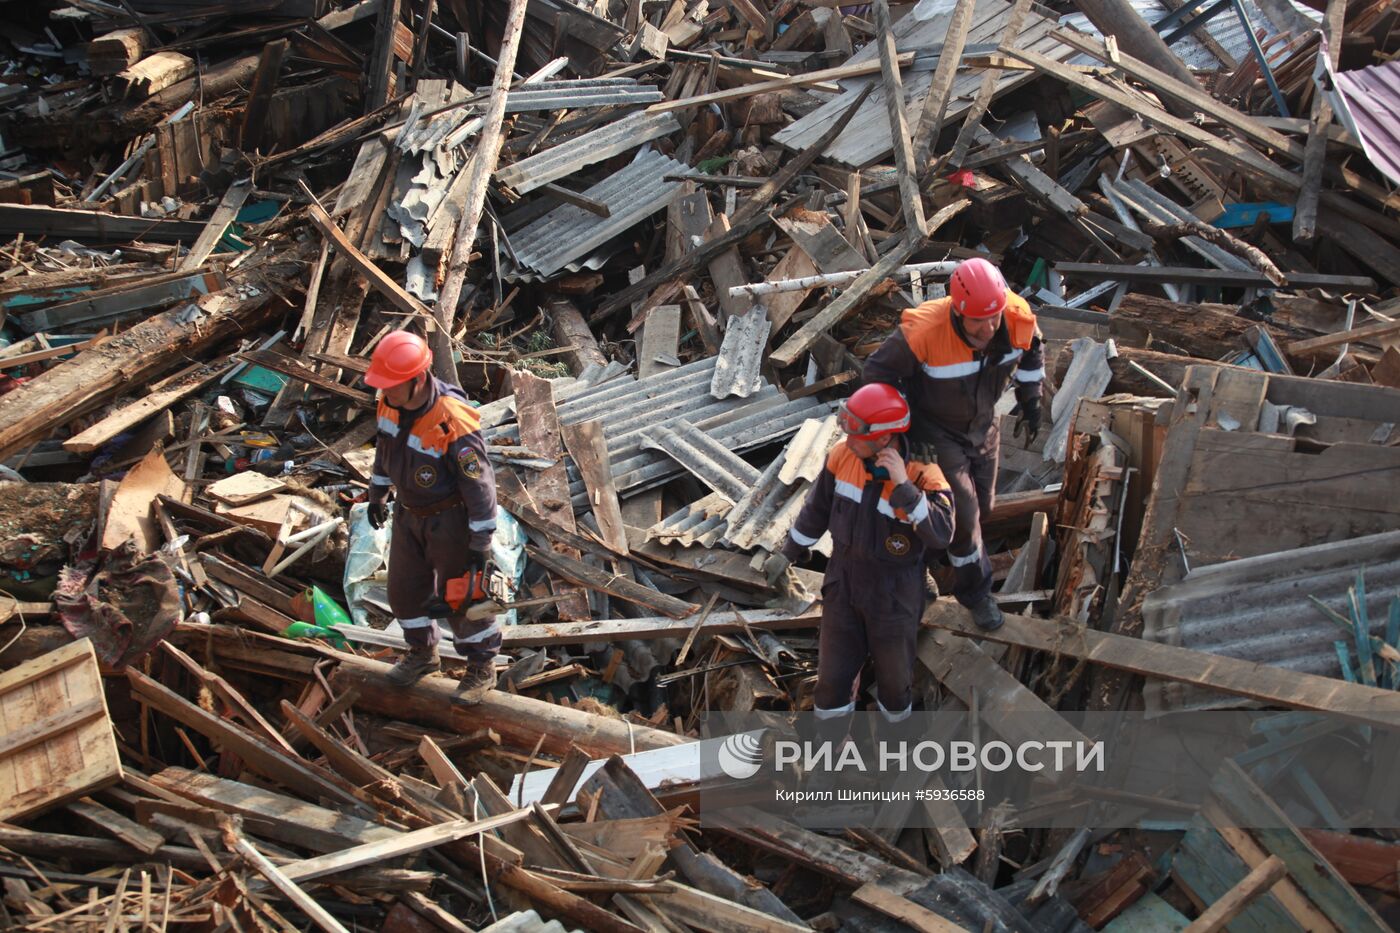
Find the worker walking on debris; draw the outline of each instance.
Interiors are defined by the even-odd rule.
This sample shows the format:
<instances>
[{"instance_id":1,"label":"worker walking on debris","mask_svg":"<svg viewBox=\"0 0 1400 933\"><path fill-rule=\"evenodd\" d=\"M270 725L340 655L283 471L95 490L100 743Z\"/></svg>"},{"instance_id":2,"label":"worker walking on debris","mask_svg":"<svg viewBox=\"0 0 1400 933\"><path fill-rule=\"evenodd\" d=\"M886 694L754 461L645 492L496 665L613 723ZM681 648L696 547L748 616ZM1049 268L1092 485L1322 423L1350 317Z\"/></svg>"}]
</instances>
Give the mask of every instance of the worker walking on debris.
<instances>
[{"instance_id":1,"label":"worker walking on debris","mask_svg":"<svg viewBox=\"0 0 1400 933\"><path fill-rule=\"evenodd\" d=\"M959 263L951 278L948 297L928 301L904 312L901 325L865 362L864 381L899 385L909 397L914 414L910 440L917 457L938 463L952 487L957 512L955 534L947 553L955 575L953 594L984 630L996 629L1005 621L991 593L991 566L981 536L980 519L992 509L999 456L999 434L994 406L1014 376L1018 436L1024 428L1029 442L1037 436L1041 425L1041 392L1044 375L1042 341L1035 317L1026 301L1009 290L1000 271L986 259L976 258Z\"/></svg>"},{"instance_id":2,"label":"worker walking on debris","mask_svg":"<svg viewBox=\"0 0 1400 933\"><path fill-rule=\"evenodd\" d=\"M440 668L438 622L448 620L457 650L467 662L467 671L459 686L468 702L477 702L495 685L494 659L501 645L501 632L495 617L468 620L469 598L454 610L448 603L448 582L485 571L496 522L495 480L479 430L479 417L460 388L437 379L430 371L433 355L424 339L408 331L388 333L374 349L365 383L380 390L376 451L369 492L368 520L377 529L386 523L391 486L397 490L388 571L388 602L404 633L409 650L387 675L390 683L405 687Z\"/></svg>"},{"instance_id":3,"label":"worker walking on debris","mask_svg":"<svg viewBox=\"0 0 1400 933\"><path fill-rule=\"evenodd\" d=\"M910 426L910 409L904 398L892 386L878 384L863 386L842 405L838 418L846 437L835 445L792 527L781 552L770 558L765 568L774 582L829 530L834 544L823 582L815 713L819 733L829 740L840 740L854 711L858 676L868 656L873 660L877 684L877 702L886 722L902 722L912 711L912 684L917 632L924 606L925 550L946 548L953 535L954 512L950 488L937 466L909 460L905 434Z\"/></svg>"}]
</instances>

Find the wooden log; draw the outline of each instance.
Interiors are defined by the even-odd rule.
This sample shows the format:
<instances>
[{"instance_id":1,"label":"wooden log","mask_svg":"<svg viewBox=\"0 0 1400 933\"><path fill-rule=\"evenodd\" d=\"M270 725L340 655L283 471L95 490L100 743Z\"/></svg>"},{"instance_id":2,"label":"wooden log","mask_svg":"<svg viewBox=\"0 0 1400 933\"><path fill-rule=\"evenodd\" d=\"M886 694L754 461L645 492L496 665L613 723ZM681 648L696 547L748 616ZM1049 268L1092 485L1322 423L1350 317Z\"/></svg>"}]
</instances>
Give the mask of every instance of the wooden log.
<instances>
[{"instance_id":1,"label":"wooden log","mask_svg":"<svg viewBox=\"0 0 1400 933\"><path fill-rule=\"evenodd\" d=\"M506 746L531 750L543 735L542 753L563 757L574 744L594 758L683 744L691 740L682 736L589 713L499 691L491 691L479 705L462 705L452 679L428 676L409 688L395 688L383 678L390 664L337 653L342 662L330 679L334 690L359 689L357 708L401 720L426 724L458 735L482 728L496 729Z\"/></svg>"},{"instance_id":2,"label":"wooden log","mask_svg":"<svg viewBox=\"0 0 1400 933\"><path fill-rule=\"evenodd\" d=\"M558 346L567 350L562 356L569 364L575 375L580 374L590 363L604 368L607 362L590 327L573 302L563 297L551 299L545 306L546 315L551 323L551 334Z\"/></svg>"},{"instance_id":3,"label":"wooden log","mask_svg":"<svg viewBox=\"0 0 1400 933\"><path fill-rule=\"evenodd\" d=\"M180 310L165 312L140 323L99 346L86 350L74 359L17 387L8 395L0 417L0 457L7 457L49 435L57 426L135 386L141 386L161 374L231 338L260 327L286 305L271 301L269 291L239 303L222 296L207 296L198 302L207 313L196 323L182 323Z\"/></svg>"},{"instance_id":4,"label":"wooden log","mask_svg":"<svg viewBox=\"0 0 1400 933\"><path fill-rule=\"evenodd\" d=\"M0 845L19 854L52 861L66 860L103 865L115 863L138 863L152 860L167 863L180 870L202 874L208 872L209 866L200 853L192 848L169 845L163 846L152 856L118 840L95 839L88 837L40 832L7 825L0 825Z\"/></svg>"}]
</instances>

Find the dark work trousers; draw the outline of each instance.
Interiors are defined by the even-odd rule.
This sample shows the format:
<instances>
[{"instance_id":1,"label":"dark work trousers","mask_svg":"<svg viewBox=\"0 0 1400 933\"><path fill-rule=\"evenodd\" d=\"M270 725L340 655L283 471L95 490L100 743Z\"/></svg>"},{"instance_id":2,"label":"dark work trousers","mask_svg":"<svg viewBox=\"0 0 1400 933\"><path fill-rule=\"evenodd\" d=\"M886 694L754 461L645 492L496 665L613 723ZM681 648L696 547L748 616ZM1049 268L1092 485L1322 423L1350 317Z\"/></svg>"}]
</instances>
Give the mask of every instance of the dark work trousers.
<instances>
[{"instance_id":1,"label":"dark work trousers","mask_svg":"<svg viewBox=\"0 0 1400 933\"><path fill-rule=\"evenodd\" d=\"M925 603L925 565L917 560L903 564L843 559L837 552L829 564L823 580L817 684L814 701L817 719L841 717L854 710L859 674L868 656L873 662L877 683L877 698L884 714L907 714L912 705L912 685L917 633Z\"/></svg>"},{"instance_id":2,"label":"dark work trousers","mask_svg":"<svg viewBox=\"0 0 1400 933\"><path fill-rule=\"evenodd\" d=\"M991 594L992 568L983 543L980 527L982 515L989 515L994 504L999 455L999 429L993 425L982 446L976 447L950 433L931 425L921 434L935 449L938 464L952 489L955 507L954 534L947 553L954 570L953 596L965 607L975 606Z\"/></svg>"},{"instance_id":3,"label":"dark work trousers","mask_svg":"<svg viewBox=\"0 0 1400 933\"><path fill-rule=\"evenodd\" d=\"M438 621L448 620L454 634L454 648L467 661L491 661L501 646L501 629L493 617L471 622L451 619L451 611L444 598L448 580L467 574L469 530L466 507L459 501L455 506L429 516L416 515L396 503L389 556L388 601L408 644L420 647L437 645L439 638Z\"/></svg>"}]
</instances>

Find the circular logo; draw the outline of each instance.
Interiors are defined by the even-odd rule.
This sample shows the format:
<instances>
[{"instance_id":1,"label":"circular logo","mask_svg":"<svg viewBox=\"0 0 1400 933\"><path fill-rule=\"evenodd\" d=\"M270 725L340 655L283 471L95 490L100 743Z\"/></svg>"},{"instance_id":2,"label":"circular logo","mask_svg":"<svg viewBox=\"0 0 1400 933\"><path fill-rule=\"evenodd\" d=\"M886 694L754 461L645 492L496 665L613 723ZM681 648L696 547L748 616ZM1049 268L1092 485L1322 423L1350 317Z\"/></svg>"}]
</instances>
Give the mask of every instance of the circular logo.
<instances>
[{"instance_id":1,"label":"circular logo","mask_svg":"<svg viewBox=\"0 0 1400 933\"><path fill-rule=\"evenodd\" d=\"M756 732L731 735L724 740L717 752L718 763L725 774L734 780L745 780L754 776L759 771L762 761L762 753L760 737Z\"/></svg>"},{"instance_id":2,"label":"circular logo","mask_svg":"<svg viewBox=\"0 0 1400 933\"><path fill-rule=\"evenodd\" d=\"M432 486L436 482L437 476L437 471L435 467L430 464L423 464L416 469L414 473L414 481L421 488L427 488Z\"/></svg>"},{"instance_id":3,"label":"circular logo","mask_svg":"<svg viewBox=\"0 0 1400 933\"><path fill-rule=\"evenodd\" d=\"M897 557L901 557L907 555L910 551L912 546L909 538L903 534L897 533L887 538L885 545L888 552Z\"/></svg>"}]
</instances>

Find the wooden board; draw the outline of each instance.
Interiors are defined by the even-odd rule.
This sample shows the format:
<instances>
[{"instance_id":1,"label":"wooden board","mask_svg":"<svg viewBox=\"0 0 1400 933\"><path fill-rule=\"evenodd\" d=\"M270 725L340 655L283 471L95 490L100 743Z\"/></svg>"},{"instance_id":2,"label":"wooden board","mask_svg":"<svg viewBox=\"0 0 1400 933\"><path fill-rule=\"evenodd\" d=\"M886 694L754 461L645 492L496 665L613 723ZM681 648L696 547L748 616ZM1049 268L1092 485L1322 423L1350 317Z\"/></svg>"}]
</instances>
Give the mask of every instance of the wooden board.
<instances>
[{"instance_id":1,"label":"wooden board","mask_svg":"<svg viewBox=\"0 0 1400 933\"><path fill-rule=\"evenodd\" d=\"M128 430L184 398L196 392L228 370L229 365L221 360L206 365L194 367L184 373L171 378L175 382L166 388L151 392L131 403L123 406L93 425L63 442L64 450L76 453L91 453L121 433Z\"/></svg>"},{"instance_id":2,"label":"wooden board","mask_svg":"<svg viewBox=\"0 0 1400 933\"><path fill-rule=\"evenodd\" d=\"M1164 680L1188 683L1295 709L1324 710L1361 721L1390 725L1400 710L1400 692L1368 687L1334 679L1089 629L1078 629L1067 635L1056 621L1005 613L1005 625L990 633L976 627L969 612L949 600L940 599L925 612L923 623L974 637L1084 659L1101 665Z\"/></svg>"},{"instance_id":3,"label":"wooden board","mask_svg":"<svg viewBox=\"0 0 1400 933\"><path fill-rule=\"evenodd\" d=\"M107 511L101 541L103 550L115 549L129 538L134 538L142 553L150 553L159 547L162 542L161 531L153 515L152 506L159 494L182 500L186 492L185 484L169 467L162 450L156 448L123 478Z\"/></svg>"},{"instance_id":4,"label":"wooden board","mask_svg":"<svg viewBox=\"0 0 1400 933\"><path fill-rule=\"evenodd\" d=\"M605 541L613 550L621 554L628 553L626 533L616 489L613 479L602 421L588 421L570 425L561 425L563 439L584 480L592 512L597 520Z\"/></svg>"},{"instance_id":5,"label":"wooden board","mask_svg":"<svg viewBox=\"0 0 1400 933\"><path fill-rule=\"evenodd\" d=\"M511 376L522 445L555 462L553 466L541 471L526 470L525 487L534 507L552 522L570 533L577 532L569 493L560 434L560 428L550 383L530 373L517 370ZM556 593L565 597L558 605L560 617L569 621L588 619L590 615L587 599L577 587L556 580ZM563 554L576 562L580 557L579 552L562 549Z\"/></svg>"},{"instance_id":6,"label":"wooden board","mask_svg":"<svg viewBox=\"0 0 1400 933\"><path fill-rule=\"evenodd\" d=\"M286 482L251 471L246 471L215 482L205 490L208 495L233 507L249 504L286 489Z\"/></svg>"},{"instance_id":7,"label":"wooden board","mask_svg":"<svg viewBox=\"0 0 1400 933\"><path fill-rule=\"evenodd\" d=\"M96 656L90 640L83 639L21 664L0 675L0 821L12 821L82 796L120 781L123 775Z\"/></svg>"}]
</instances>

